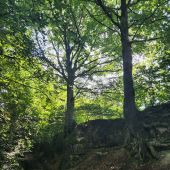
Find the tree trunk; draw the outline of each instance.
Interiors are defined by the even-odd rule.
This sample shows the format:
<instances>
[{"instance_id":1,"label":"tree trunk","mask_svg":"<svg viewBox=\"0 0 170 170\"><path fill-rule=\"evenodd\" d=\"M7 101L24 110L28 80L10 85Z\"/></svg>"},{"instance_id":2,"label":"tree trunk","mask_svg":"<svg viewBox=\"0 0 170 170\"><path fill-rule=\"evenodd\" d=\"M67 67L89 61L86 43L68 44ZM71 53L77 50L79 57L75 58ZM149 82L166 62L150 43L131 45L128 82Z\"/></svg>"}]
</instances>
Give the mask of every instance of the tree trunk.
<instances>
[{"instance_id":1,"label":"tree trunk","mask_svg":"<svg viewBox=\"0 0 170 170\"><path fill-rule=\"evenodd\" d=\"M128 17L126 0L121 0L121 26L120 24L121 30L121 38L122 48L123 66L123 75L124 93L124 116L127 121L128 124L132 125L134 122L136 118L136 111L137 111L135 103L135 95L133 82L132 67L132 51L131 46L128 35Z\"/></svg>"},{"instance_id":2,"label":"tree trunk","mask_svg":"<svg viewBox=\"0 0 170 170\"><path fill-rule=\"evenodd\" d=\"M74 127L74 94L73 87L73 83L67 83L67 104L66 104L67 106L65 114L65 136L69 136L67 135L70 134L72 131Z\"/></svg>"},{"instance_id":3,"label":"tree trunk","mask_svg":"<svg viewBox=\"0 0 170 170\"><path fill-rule=\"evenodd\" d=\"M125 140L126 144L129 140L130 148L131 152L132 152L141 160L147 159L149 151L148 149L146 140L145 131L142 125L142 121L139 121L137 117L137 113L138 113L135 103L135 94L133 82L132 67L133 69L132 58L132 51L131 44L129 39L128 20L128 14L126 0L121 0L121 23L120 27L121 33L122 53L123 61L123 73L124 93L124 116L127 123L128 129L128 139Z\"/></svg>"},{"instance_id":4,"label":"tree trunk","mask_svg":"<svg viewBox=\"0 0 170 170\"><path fill-rule=\"evenodd\" d=\"M72 63L70 58L71 52L70 47L68 44L66 47L67 51L66 49L66 62L68 78L67 81L67 101L66 105L65 120L65 126L64 130L65 136L66 137L71 133L73 129L75 124L74 115L74 91L73 86L74 88L75 73L72 67Z\"/></svg>"},{"instance_id":5,"label":"tree trunk","mask_svg":"<svg viewBox=\"0 0 170 170\"><path fill-rule=\"evenodd\" d=\"M16 123L17 117L16 112L15 112L11 110L11 117L9 131L10 136L9 137L9 142L11 145L12 146L14 142L14 138L16 130Z\"/></svg>"}]
</instances>

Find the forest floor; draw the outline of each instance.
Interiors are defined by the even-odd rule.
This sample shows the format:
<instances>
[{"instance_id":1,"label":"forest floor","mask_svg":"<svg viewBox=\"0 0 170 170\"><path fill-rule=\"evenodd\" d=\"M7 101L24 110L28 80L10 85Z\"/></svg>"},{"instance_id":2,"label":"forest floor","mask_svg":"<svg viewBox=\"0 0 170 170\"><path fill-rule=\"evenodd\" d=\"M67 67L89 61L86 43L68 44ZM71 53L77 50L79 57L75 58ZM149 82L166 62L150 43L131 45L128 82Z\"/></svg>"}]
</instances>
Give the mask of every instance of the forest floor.
<instances>
[{"instance_id":1,"label":"forest floor","mask_svg":"<svg viewBox=\"0 0 170 170\"><path fill-rule=\"evenodd\" d=\"M71 168L70 170L170 170L170 151L162 152L159 160L153 160L146 163L141 163L137 162L134 158L132 158L126 149L122 148L98 148L100 149L96 149L92 150L85 155L83 159L79 162L77 166Z\"/></svg>"},{"instance_id":2,"label":"forest floor","mask_svg":"<svg viewBox=\"0 0 170 170\"><path fill-rule=\"evenodd\" d=\"M170 150L168 150L160 152L160 156L159 160L153 160L147 161L146 159L145 163L139 162L138 163L137 159L130 155L129 151L122 147L112 147L108 148L104 148L92 149L90 150L86 153L81 155L77 155L77 154L73 155L70 162L72 163L69 168L65 168L68 170L170 170ZM39 161L36 161L30 162L29 166L23 169L25 170L65 170L62 168L60 168L61 163L63 156L64 155L56 155L51 159L45 159L45 157ZM69 162L63 162L63 164L67 164Z\"/></svg>"}]
</instances>

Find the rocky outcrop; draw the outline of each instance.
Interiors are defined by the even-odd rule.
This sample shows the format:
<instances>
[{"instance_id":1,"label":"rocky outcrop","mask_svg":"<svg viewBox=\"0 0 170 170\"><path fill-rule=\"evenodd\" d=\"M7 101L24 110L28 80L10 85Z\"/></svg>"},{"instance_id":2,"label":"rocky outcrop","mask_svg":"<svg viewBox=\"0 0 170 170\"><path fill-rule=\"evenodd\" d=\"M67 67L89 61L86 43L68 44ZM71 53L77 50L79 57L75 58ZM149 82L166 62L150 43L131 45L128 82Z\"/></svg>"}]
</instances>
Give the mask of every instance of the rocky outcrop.
<instances>
[{"instance_id":1,"label":"rocky outcrop","mask_svg":"<svg viewBox=\"0 0 170 170\"><path fill-rule=\"evenodd\" d=\"M115 148L119 147L124 148L124 144L125 144L128 137L128 133L126 124L124 119L117 119L115 120L94 120L78 125L75 129L73 134L68 138L69 148L68 156L70 153L70 160L67 156L67 162L71 162L70 167L74 167L80 163L78 162L84 161L84 155L87 155L87 153L94 149L105 148ZM159 106L151 107L141 112L139 112L138 119L142 127L143 131L143 139L141 139L146 147L152 158L156 158L158 160L162 160L162 162L167 162L170 146L170 103L166 103ZM140 148L138 148L138 145L134 146L136 141L132 141L130 148L130 153L135 148L135 151L140 152ZM99 152L98 155L105 155L105 152ZM138 159L134 153L132 153L133 158ZM165 155L165 150L167 152Z\"/></svg>"},{"instance_id":2,"label":"rocky outcrop","mask_svg":"<svg viewBox=\"0 0 170 170\"><path fill-rule=\"evenodd\" d=\"M145 110L140 114L142 123L144 128L147 133L147 137L148 143L151 147L151 150L155 148L155 151L159 151L156 153L153 154L159 154L158 152L160 151L166 150L170 149L170 103L165 103L167 104L158 105L160 106L151 107Z\"/></svg>"},{"instance_id":3,"label":"rocky outcrop","mask_svg":"<svg viewBox=\"0 0 170 170\"><path fill-rule=\"evenodd\" d=\"M141 112L139 112L138 119L143 129L143 139L141 139L145 141L146 146L155 160L149 163L149 159L144 161L146 163L139 163L134 154L132 154L130 149L123 146L128 138L127 127L124 119L108 120L92 120L76 126L74 132L64 141L64 145L66 149L64 153L57 155L53 153L54 156L46 158L50 153L38 157L39 166L43 170L98 170L106 170L110 169L121 170L170 170L170 103L166 103L159 106L151 107ZM35 156L31 157L31 161L35 161ZM132 143L132 147L136 148L135 143ZM60 141L57 138L56 141Z\"/></svg>"},{"instance_id":4,"label":"rocky outcrop","mask_svg":"<svg viewBox=\"0 0 170 170\"><path fill-rule=\"evenodd\" d=\"M82 143L88 148L108 147L110 147L124 145L124 141L126 134L126 125L124 120L122 119L116 119L114 120L94 120L81 124L76 127L74 132L76 140L76 143Z\"/></svg>"}]
</instances>

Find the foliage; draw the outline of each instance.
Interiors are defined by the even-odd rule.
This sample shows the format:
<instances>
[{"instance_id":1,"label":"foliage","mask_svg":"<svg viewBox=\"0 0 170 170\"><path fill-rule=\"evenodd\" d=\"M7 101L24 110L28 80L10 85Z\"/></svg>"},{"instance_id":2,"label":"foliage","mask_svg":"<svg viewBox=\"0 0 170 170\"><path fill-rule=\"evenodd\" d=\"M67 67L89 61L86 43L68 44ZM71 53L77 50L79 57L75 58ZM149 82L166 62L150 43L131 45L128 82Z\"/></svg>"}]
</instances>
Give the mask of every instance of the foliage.
<instances>
[{"instance_id":1,"label":"foliage","mask_svg":"<svg viewBox=\"0 0 170 170\"><path fill-rule=\"evenodd\" d=\"M67 98L67 87L70 71L75 74L70 75L74 82L73 87L75 103L75 119L78 124L89 120L98 119L113 119L123 116L123 79L122 64L120 31L99 7L100 0L81 1L77 0L62 1L58 0L10 1L4 0L0 2L0 168L13 169L18 168L17 157L23 154L37 144L50 143L54 145L58 142L61 134L62 142L65 118L65 114ZM149 106L164 103L170 100L170 51L169 47L170 33L170 24L169 20L170 12L169 3L165 0L141 0L133 1L129 0L129 5L128 9L129 17L129 37L133 53L133 73L135 85L136 99L137 106L141 110ZM109 15L112 15L113 20L120 23L120 1L110 0L105 0L104 4ZM69 61L67 59L68 50L71 50Z\"/></svg>"}]
</instances>

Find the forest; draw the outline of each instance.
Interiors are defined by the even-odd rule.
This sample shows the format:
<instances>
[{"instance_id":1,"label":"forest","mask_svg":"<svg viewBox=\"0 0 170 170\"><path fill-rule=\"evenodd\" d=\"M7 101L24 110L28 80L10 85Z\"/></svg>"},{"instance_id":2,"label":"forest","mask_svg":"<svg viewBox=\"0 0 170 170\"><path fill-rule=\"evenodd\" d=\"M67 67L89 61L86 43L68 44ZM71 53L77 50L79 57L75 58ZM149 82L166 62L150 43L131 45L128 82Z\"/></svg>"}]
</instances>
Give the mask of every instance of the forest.
<instances>
[{"instance_id":1,"label":"forest","mask_svg":"<svg viewBox=\"0 0 170 170\"><path fill-rule=\"evenodd\" d=\"M124 170L170 170L170 165L170 0L28 0L0 0L0 170Z\"/></svg>"}]
</instances>

